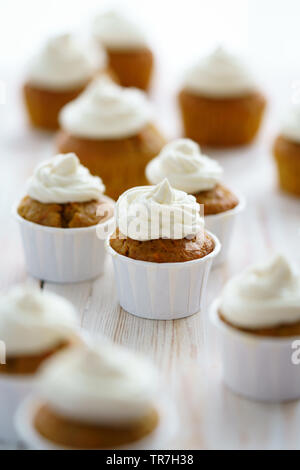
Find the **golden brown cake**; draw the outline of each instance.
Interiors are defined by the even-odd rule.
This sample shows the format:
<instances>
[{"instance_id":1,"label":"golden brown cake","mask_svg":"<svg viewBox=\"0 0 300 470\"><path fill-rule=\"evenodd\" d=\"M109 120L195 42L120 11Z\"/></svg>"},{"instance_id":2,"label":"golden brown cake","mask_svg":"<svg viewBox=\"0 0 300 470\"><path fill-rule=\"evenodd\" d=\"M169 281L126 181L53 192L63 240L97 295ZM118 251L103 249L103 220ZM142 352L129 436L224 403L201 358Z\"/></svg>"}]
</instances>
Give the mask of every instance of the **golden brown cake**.
<instances>
[{"instance_id":1,"label":"golden brown cake","mask_svg":"<svg viewBox=\"0 0 300 470\"><path fill-rule=\"evenodd\" d=\"M82 85L74 90L64 91L50 90L34 87L30 83L26 83L23 88L23 92L25 103L30 121L34 127L50 130L55 130L59 128L58 117L59 113L63 106L77 97L84 89L86 85Z\"/></svg>"},{"instance_id":2,"label":"golden brown cake","mask_svg":"<svg viewBox=\"0 0 300 470\"><path fill-rule=\"evenodd\" d=\"M184 262L202 258L212 252L215 246L211 237L206 233L200 233L191 239L185 238L177 240L167 239L160 239L144 241L140 241L132 239L121 234L118 231L111 236L110 243L111 247L117 252L122 255L133 259L157 263L161 263Z\"/></svg>"},{"instance_id":3,"label":"golden brown cake","mask_svg":"<svg viewBox=\"0 0 300 470\"><path fill-rule=\"evenodd\" d=\"M122 86L129 87L135 87L147 91L150 85L152 75L154 58L153 59L153 54L150 49L147 48L134 51L127 51L110 49L106 49L108 60L108 64L110 68L115 74Z\"/></svg>"},{"instance_id":4,"label":"golden brown cake","mask_svg":"<svg viewBox=\"0 0 300 470\"><path fill-rule=\"evenodd\" d=\"M239 203L238 198L227 188L221 184L217 184L212 190L202 191L194 195L198 203L204 205L204 215L212 215L224 212L232 209L236 207Z\"/></svg>"},{"instance_id":5,"label":"golden brown cake","mask_svg":"<svg viewBox=\"0 0 300 470\"><path fill-rule=\"evenodd\" d=\"M55 347L50 350L49 351L34 355L27 355L25 354L21 356L10 356L6 357L6 364L0 365L0 374L21 375L28 375L36 373L38 369L43 362L54 354L58 352L67 347L71 346L71 342L62 342Z\"/></svg>"},{"instance_id":6,"label":"golden brown cake","mask_svg":"<svg viewBox=\"0 0 300 470\"><path fill-rule=\"evenodd\" d=\"M75 202L62 204L52 203L42 203L26 195L21 201L18 207L18 214L25 219L36 224L52 227L63 228L76 228L92 226L97 224L111 217L113 213L113 207L110 203L111 210L110 214L101 214L101 206L108 203L106 199L96 201L96 200L86 202L78 203Z\"/></svg>"},{"instance_id":7,"label":"golden brown cake","mask_svg":"<svg viewBox=\"0 0 300 470\"><path fill-rule=\"evenodd\" d=\"M273 149L275 160L277 164L279 183L281 189L296 196L300 196L300 142L295 142L281 135L279 135L275 141Z\"/></svg>"},{"instance_id":8,"label":"golden brown cake","mask_svg":"<svg viewBox=\"0 0 300 470\"><path fill-rule=\"evenodd\" d=\"M210 98L198 95L182 89L179 95L179 102L181 110L185 136L194 140L200 144L205 145L219 147L228 147L248 144L254 139L260 127L266 105L266 100L262 94L258 92L241 97L231 98Z\"/></svg>"},{"instance_id":9,"label":"golden brown cake","mask_svg":"<svg viewBox=\"0 0 300 470\"><path fill-rule=\"evenodd\" d=\"M69 419L59 415L48 406L44 405L37 411L34 422L35 428L41 436L56 444L67 448L84 449L109 449L131 444L151 434L158 425L159 419L158 412L154 409L141 419L133 423L120 427L87 424L79 421Z\"/></svg>"},{"instance_id":10,"label":"golden brown cake","mask_svg":"<svg viewBox=\"0 0 300 470\"><path fill-rule=\"evenodd\" d=\"M154 125L148 125L137 134L126 138L116 139L91 139L81 138L71 134L64 130L60 131L57 137L57 148L60 153L75 152L78 156L82 164L88 168L93 175L101 175L106 187L106 194L110 197L116 200L122 192L134 186L148 184L144 173L147 164L161 149L165 143L165 139Z\"/></svg>"}]
</instances>

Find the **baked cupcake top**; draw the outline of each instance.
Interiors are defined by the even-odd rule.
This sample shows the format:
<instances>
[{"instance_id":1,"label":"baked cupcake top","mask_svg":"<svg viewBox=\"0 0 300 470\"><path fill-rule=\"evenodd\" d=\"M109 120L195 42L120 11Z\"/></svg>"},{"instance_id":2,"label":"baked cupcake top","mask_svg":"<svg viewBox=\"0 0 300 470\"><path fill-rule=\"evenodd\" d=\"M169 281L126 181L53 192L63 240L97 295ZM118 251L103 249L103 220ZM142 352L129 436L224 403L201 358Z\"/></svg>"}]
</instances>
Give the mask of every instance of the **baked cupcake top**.
<instances>
[{"instance_id":1,"label":"baked cupcake top","mask_svg":"<svg viewBox=\"0 0 300 470\"><path fill-rule=\"evenodd\" d=\"M59 414L72 419L96 424L119 425L133 422L146 415L153 406L159 383L158 376L154 368L145 360L127 350L112 344L105 344L100 345L87 345L71 348L59 354L49 360L42 366L38 382L41 395L52 409Z\"/></svg>"},{"instance_id":2,"label":"baked cupcake top","mask_svg":"<svg viewBox=\"0 0 300 470\"><path fill-rule=\"evenodd\" d=\"M81 165L77 156L73 153L67 154L59 154L52 158L41 163L35 170L33 175L29 180L27 186L27 194L33 199L43 203L55 203L62 204L72 202L84 202L94 200L99 200L105 191L105 187L102 182L101 178L91 175L88 169Z\"/></svg>"},{"instance_id":3,"label":"baked cupcake top","mask_svg":"<svg viewBox=\"0 0 300 470\"><path fill-rule=\"evenodd\" d=\"M58 345L60 342L65 341L73 337L74 329L77 325L76 313L72 305L63 298L51 293L42 291L36 288L30 287L25 285L12 288L7 294L0 295L0 339L5 342L7 356L11 357L25 355L33 355L45 352Z\"/></svg>"},{"instance_id":4,"label":"baked cupcake top","mask_svg":"<svg viewBox=\"0 0 300 470\"><path fill-rule=\"evenodd\" d=\"M300 105L293 105L289 110L286 115L283 121L281 129L281 135L289 140L294 141L292 142L300 143Z\"/></svg>"},{"instance_id":5,"label":"baked cupcake top","mask_svg":"<svg viewBox=\"0 0 300 470\"><path fill-rule=\"evenodd\" d=\"M202 95L208 97L217 98L236 97L246 95L256 90L257 86L252 76L250 71L239 58L229 53L224 48L219 47L211 54L203 58L193 67L187 73L184 82L184 89L193 93Z\"/></svg>"},{"instance_id":6,"label":"baked cupcake top","mask_svg":"<svg viewBox=\"0 0 300 470\"><path fill-rule=\"evenodd\" d=\"M168 180L167 178L155 186L145 186L132 188L121 195L117 202L116 215L116 226L123 235L132 239L141 241L154 240L161 238L174 239L182 239L186 237L193 237L203 230L204 222L200 215L200 207L197 203L195 197L184 192L172 188Z\"/></svg>"},{"instance_id":7,"label":"baked cupcake top","mask_svg":"<svg viewBox=\"0 0 300 470\"><path fill-rule=\"evenodd\" d=\"M286 258L280 255L278 255L265 264L251 266L238 276L229 281L222 292L220 304L220 311L223 317L232 324L237 327L251 329L258 329L264 327L274 327L285 324L291 324L300 321L300 275L294 271Z\"/></svg>"},{"instance_id":8,"label":"baked cupcake top","mask_svg":"<svg viewBox=\"0 0 300 470\"><path fill-rule=\"evenodd\" d=\"M134 50L147 47L147 41L145 35L136 23L120 12L109 10L99 14L95 18L93 24L93 34L103 45L105 47L109 49L122 50Z\"/></svg>"},{"instance_id":9,"label":"baked cupcake top","mask_svg":"<svg viewBox=\"0 0 300 470\"><path fill-rule=\"evenodd\" d=\"M213 189L221 180L224 171L218 162L202 154L199 145L190 139L177 139L165 146L157 157L152 160L147 166L146 171L147 180L152 184L159 184L163 179L167 178L172 186L177 189L192 194L207 190Z\"/></svg>"},{"instance_id":10,"label":"baked cupcake top","mask_svg":"<svg viewBox=\"0 0 300 470\"><path fill-rule=\"evenodd\" d=\"M72 89L80 87L90 80L95 71L95 65L92 58L88 53L76 40L71 34L64 34L49 39L35 56L29 65L27 73L27 82L33 86L47 89L61 91Z\"/></svg>"},{"instance_id":11,"label":"baked cupcake top","mask_svg":"<svg viewBox=\"0 0 300 470\"><path fill-rule=\"evenodd\" d=\"M84 92L75 100L66 105L62 110L59 118L62 128L74 136L90 139L120 139L132 136L138 134L152 119L152 109L144 92L134 88L124 88L114 83L106 77L101 77L90 84Z\"/></svg>"}]
</instances>

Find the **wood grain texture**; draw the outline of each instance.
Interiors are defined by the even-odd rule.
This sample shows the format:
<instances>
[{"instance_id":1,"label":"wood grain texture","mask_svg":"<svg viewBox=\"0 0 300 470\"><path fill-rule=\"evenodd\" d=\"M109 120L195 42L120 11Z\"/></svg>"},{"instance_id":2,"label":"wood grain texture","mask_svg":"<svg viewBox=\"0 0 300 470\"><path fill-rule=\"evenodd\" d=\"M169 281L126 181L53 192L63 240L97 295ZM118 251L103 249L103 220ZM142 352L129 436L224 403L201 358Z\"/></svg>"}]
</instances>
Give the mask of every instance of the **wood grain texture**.
<instances>
[{"instance_id":1,"label":"wood grain texture","mask_svg":"<svg viewBox=\"0 0 300 470\"><path fill-rule=\"evenodd\" d=\"M273 133L272 128L266 126L257 142L249 148L223 152L211 152L225 167L224 181L243 192L247 199L247 208L239 218L234 234L228 262L220 268L213 270L210 277L204 311L189 318L176 321L151 321L133 317L120 308L117 299L111 260L108 258L105 275L93 282L71 285L43 284L44 289L65 296L75 305L80 316L81 325L101 340L101 335L144 354L155 362L161 371L166 385L166 392L175 403L179 418L178 432L170 446L174 448L202 449L255 449L300 448L299 430L300 402L283 405L265 405L251 402L236 396L224 387L221 380L219 360L213 332L209 328L208 305L219 294L224 282L251 262L255 262L277 251L281 251L300 264L300 220L299 201L282 194L277 190L274 169L270 149ZM0 180L1 184L0 217L1 266L0 277L1 291L17 282L27 280L21 244L17 231L17 226L11 215L11 206L22 194L25 181L38 161L52 153L52 136L32 132L26 128L14 86L8 97L8 102L0 108ZM11 109L15 110L12 117Z\"/></svg>"}]
</instances>

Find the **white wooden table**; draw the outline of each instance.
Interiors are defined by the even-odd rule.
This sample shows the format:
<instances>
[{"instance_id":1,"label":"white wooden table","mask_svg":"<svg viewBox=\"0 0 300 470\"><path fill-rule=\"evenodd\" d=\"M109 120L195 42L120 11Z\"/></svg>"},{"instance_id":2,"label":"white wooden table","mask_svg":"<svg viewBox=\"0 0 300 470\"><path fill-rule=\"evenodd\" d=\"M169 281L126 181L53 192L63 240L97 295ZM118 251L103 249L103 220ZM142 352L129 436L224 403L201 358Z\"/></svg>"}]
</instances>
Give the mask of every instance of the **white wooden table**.
<instances>
[{"instance_id":1,"label":"white wooden table","mask_svg":"<svg viewBox=\"0 0 300 470\"><path fill-rule=\"evenodd\" d=\"M76 306L82 326L94 334L101 333L115 341L152 358L161 370L169 385L169 392L175 400L179 416L179 431L171 444L171 448L199 449L300 448L300 402L281 405L267 405L251 402L236 396L224 387L221 381L219 363L214 337L208 326L208 305L219 293L225 281L248 264L279 250L285 253L300 264L300 219L299 200L287 197L277 190L275 174L270 149L274 127L268 115L266 123L258 141L249 148L225 152L212 152L224 166L226 182L244 193L247 198L247 210L241 215L235 231L228 263L212 272L209 282L205 309L192 317L176 321L160 322L136 318L121 310L117 301L111 263L108 259L106 274L96 281L73 285L61 285L40 283L41 288L63 295ZM22 195L25 181L41 158L49 157L53 151L52 136L34 132L27 127L23 116L17 83L7 77L7 93L6 102L0 106L0 228L1 263L0 268L0 291L20 281L37 282L29 279L26 274L22 249L17 226L11 215L12 204ZM171 108L170 96L165 104L162 120L167 119L167 113ZM176 136L176 122L169 123L169 136ZM154 100L162 102L162 97L157 93Z\"/></svg>"}]
</instances>

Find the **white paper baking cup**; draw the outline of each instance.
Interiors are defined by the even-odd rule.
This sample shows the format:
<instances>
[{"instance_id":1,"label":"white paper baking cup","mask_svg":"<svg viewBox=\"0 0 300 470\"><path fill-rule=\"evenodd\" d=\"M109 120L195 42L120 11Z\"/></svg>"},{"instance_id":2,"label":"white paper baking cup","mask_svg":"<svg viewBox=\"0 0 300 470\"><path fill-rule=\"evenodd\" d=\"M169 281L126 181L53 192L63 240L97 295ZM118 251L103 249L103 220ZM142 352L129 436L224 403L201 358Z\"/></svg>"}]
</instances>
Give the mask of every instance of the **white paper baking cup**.
<instances>
[{"instance_id":1,"label":"white paper baking cup","mask_svg":"<svg viewBox=\"0 0 300 470\"><path fill-rule=\"evenodd\" d=\"M71 283L89 280L99 276L103 273L106 255L105 242L97 237L97 226L70 229L56 228L44 226L30 222L20 216L15 207L14 212L19 224L24 250L27 270L33 277L50 282L61 283ZM103 227L107 228L107 233L111 232L110 226L113 222L113 218L103 223Z\"/></svg>"},{"instance_id":2,"label":"white paper baking cup","mask_svg":"<svg viewBox=\"0 0 300 470\"><path fill-rule=\"evenodd\" d=\"M174 437L178 429L178 418L173 404L168 400L162 400L157 404L160 417L160 421L158 427L148 436L134 443L129 444L126 446L119 447L114 450L142 450L167 449L169 444ZM53 443L46 439L37 432L34 427L33 422L35 414L43 403L35 396L30 396L22 402L15 416L15 425L20 439L29 449L36 450L66 450L66 448Z\"/></svg>"},{"instance_id":3,"label":"white paper baking cup","mask_svg":"<svg viewBox=\"0 0 300 470\"><path fill-rule=\"evenodd\" d=\"M242 332L228 326L220 318L218 312L220 303L218 299L211 305L210 319L217 331L222 365L223 379L226 385L233 391L250 399L268 402L279 402L292 400L300 398L300 365L292 364L292 343L296 338L265 338Z\"/></svg>"},{"instance_id":4,"label":"white paper baking cup","mask_svg":"<svg viewBox=\"0 0 300 470\"><path fill-rule=\"evenodd\" d=\"M233 231L236 220L236 216L245 208L246 202L244 196L234 191L239 201L238 205L232 209L218 214L205 216L205 225L206 229L216 235L220 242L222 247L220 252L213 262L213 267L217 267L226 261L228 254Z\"/></svg>"},{"instance_id":5,"label":"white paper baking cup","mask_svg":"<svg viewBox=\"0 0 300 470\"><path fill-rule=\"evenodd\" d=\"M17 443L18 435L14 425L14 416L19 406L26 397L28 395L33 392L34 382L34 376L15 376L7 374L1 374L0 377L0 440L6 443Z\"/></svg>"},{"instance_id":6,"label":"white paper baking cup","mask_svg":"<svg viewBox=\"0 0 300 470\"><path fill-rule=\"evenodd\" d=\"M112 256L119 300L121 307L128 312L139 317L158 320L174 320L192 315L200 311L205 297L207 282L213 258L219 253L221 245L215 236L209 233L215 244L214 251L202 258L186 262L166 263L156 263L137 260L121 255L111 248L108 238L106 244L107 250Z\"/></svg>"}]
</instances>

